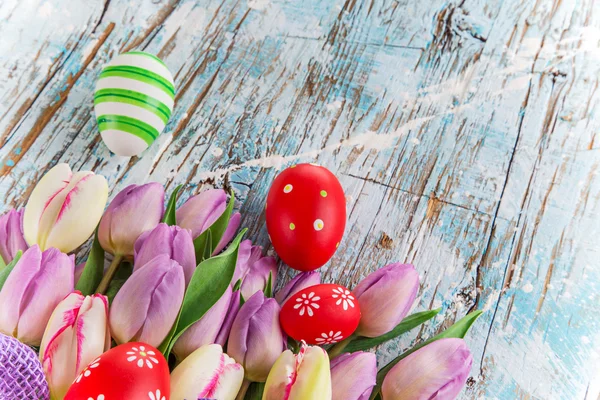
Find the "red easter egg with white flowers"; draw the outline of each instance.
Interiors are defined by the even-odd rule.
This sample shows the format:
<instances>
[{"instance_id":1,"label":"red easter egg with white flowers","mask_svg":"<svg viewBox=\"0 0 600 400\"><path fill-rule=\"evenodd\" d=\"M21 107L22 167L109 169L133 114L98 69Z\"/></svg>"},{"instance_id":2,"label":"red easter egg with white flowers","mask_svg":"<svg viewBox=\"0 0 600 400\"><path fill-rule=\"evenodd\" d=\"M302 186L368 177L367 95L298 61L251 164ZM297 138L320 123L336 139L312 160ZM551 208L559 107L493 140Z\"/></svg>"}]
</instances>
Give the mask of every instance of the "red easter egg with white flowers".
<instances>
[{"instance_id":1,"label":"red easter egg with white flowers","mask_svg":"<svg viewBox=\"0 0 600 400\"><path fill-rule=\"evenodd\" d=\"M358 327L361 315L358 302L350 290L340 285L334 284L319 284L304 289L291 296L283 305L280 314L280 323L286 334L298 341L303 340L309 344L323 345L336 343L349 337Z\"/></svg>"},{"instance_id":2,"label":"red easter egg with white flowers","mask_svg":"<svg viewBox=\"0 0 600 400\"><path fill-rule=\"evenodd\" d=\"M286 264L295 269L302 271L311 271L324 265L334 254L342 238L346 222L346 207L344 191L337 178L326 168L312 164L300 164L286 169L277 176L271 187L267 198L266 215L267 230L275 251Z\"/></svg>"},{"instance_id":3,"label":"red easter egg with white flowers","mask_svg":"<svg viewBox=\"0 0 600 400\"><path fill-rule=\"evenodd\" d=\"M168 400L170 395L170 378L168 365L162 354L155 348L147 344L131 342L123 344L113 348L102 354L88 365L74 381L66 395L64 400Z\"/></svg>"}]
</instances>

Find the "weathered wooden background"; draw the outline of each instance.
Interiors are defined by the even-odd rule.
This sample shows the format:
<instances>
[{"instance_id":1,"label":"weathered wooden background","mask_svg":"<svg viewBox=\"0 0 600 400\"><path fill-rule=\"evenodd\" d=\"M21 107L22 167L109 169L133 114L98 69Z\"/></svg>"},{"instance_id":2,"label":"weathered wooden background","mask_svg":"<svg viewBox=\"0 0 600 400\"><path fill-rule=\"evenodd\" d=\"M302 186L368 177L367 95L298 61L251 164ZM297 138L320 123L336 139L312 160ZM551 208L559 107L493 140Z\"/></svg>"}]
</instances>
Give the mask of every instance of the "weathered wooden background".
<instances>
[{"instance_id":1,"label":"weathered wooden background","mask_svg":"<svg viewBox=\"0 0 600 400\"><path fill-rule=\"evenodd\" d=\"M414 262L423 277L417 309L444 306L437 325L448 325L475 307L487 310L467 339L476 359L462 399L597 399L600 391L600 269L600 178L597 173L600 162L600 2L593 0L221 0L190 1L108 0L1 0L0 7L0 183L3 210L23 204L34 183L55 163L67 162L75 169L93 170L107 176L113 195L126 185L154 180L170 185L187 182L187 195L211 186L234 188L252 239L268 248L263 209L269 185L279 169L300 161L318 162L336 172L347 192L349 219L346 236L332 262L322 268L325 279L353 286L363 275L391 261ZM178 90L174 114L165 132L141 158L121 158L110 154L98 136L92 102L94 85L102 66L118 53L135 48L158 54L173 72ZM378 350L382 363L410 344L435 332L434 323ZM286 269L280 278L294 274Z\"/></svg>"}]
</instances>

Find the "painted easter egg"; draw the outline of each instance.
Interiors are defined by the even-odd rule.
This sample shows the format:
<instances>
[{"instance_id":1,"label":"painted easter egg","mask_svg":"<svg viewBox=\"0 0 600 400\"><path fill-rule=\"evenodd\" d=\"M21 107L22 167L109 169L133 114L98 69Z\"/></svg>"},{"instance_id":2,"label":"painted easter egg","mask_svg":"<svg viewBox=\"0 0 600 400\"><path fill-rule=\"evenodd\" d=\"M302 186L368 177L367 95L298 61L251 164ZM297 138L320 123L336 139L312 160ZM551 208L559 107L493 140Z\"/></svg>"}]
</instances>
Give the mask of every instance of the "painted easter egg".
<instances>
[{"instance_id":1,"label":"painted easter egg","mask_svg":"<svg viewBox=\"0 0 600 400\"><path fill-rule=\"evenodd\" d=\"M323 345L336 343L349 337L358 327L361 315L358 302L350 290L340 285L334 284L320 284L303 289L289 298L282 307L280 314L280 323L286 334L298 341L303 340L309 344Z\"/></svg>"},{"instance_id":2,"label":"painted easter egg","mask_svg":"<svg viewBox=\"0 0 600 400\"><path fill-rule=\"evenodd\" d=\"M300 164L286 169L277 176L271 187L267 198L266 215L267 230L275 251L286 264L295 269L303 271L311 271L324 265L334 254L342 238L346 222L346 208L344 192L337 178L326 168L312 164Z\"/></svg>"},{"instance_id":3,"label":"painted easter egg","mask_svg":"<svg viewBox=\"0 0 600 400\"><path fill-rule=\"evenodd\" d=\"M66 395L64 400L83 400L87 399L100 400L167 400L170 392L170 381L168 364L162 354L156 349L148 344L131 342L117 346L104 353L89 364L74 381Z\"/></svg>"},{"instance_id":4,"label":"painted easter egg","mask_svg":"<svg viewBox=\"0 0 600 400\"><path fill-rule=\"evenodd\" d=\"M151 145L163 130L169 119L173 110L175 90L172 75L163 62L154 55L139 51L132 51L118 55L104 67L97 82L94 97L95 112L98 125L103 141L113 153L123 156L129 156L138 155Z\"/></svg>"},{"instance_id":5,"label":"painted easter egg","mask_svg":"<svg viewBox=\"0 0 600 400\"><path fill-rule=\"evenodd\" d=\"M49 399L49 390L47 382L44 375L42 366L37 355L32 348L22 343L13 337L0 334L0 399L36 399L45 400Z\"/></svg>"}]
</instances>

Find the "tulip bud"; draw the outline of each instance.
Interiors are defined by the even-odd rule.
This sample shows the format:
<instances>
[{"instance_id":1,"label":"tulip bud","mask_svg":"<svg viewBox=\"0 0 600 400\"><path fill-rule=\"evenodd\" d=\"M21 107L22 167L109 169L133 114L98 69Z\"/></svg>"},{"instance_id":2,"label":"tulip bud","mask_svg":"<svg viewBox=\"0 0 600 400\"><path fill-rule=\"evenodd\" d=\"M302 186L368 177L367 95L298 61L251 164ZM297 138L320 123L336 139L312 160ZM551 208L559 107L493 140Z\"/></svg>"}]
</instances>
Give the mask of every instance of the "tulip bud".
<instances>
[{"instance_id":1,"label":"tulip bud","mask_svg":"<svg viewBox=\"0 0 600 400\"><path fill-rule=\"evenodd\" d=\"M143 185L130 185L117 194L104 213L99 225L98 238L103 249L112 254L132 257L134 253L134 244L141 234L154 228L159 224L163 214L164 204L164 187L158 183L154 182Z\"/></svg>"},{"instance_id":2,"label":"tulip bud","mask_svg":"<svg viewBox=\"0 0 600 400\"><path fill-rule=\"evenodd\" d=\"M0 217L0 256L6 265L11 262L19 250L24 251L28 248L27 244L23 236L22 229L22 224L23 210L10 210L10 211L1 216Z\"/></svg>"},{"instance_id":3,"label":"tulip bud","mask_svg":"<svg viewBox=\"0 0 600 400\"><path fill-rule=\"evenodd\" d=\"M21 342L35 346L39 346L46 326L55 307L66 295L73 291L74 285L74 261L72 256L68 256L54 248L48 249L42 253L37 245L34 245L23 254L8 277L0 293L0 332L18 338Z\"/></svg>"},{"instance_id":4,"label":"tulip bud","mask_svg":"<svg viewBox=\"0 0 600 400\"><path fill-rule=\"evenodd\" d=\"M240 288L243 299L248 299L255 293L259 291L264 291L268 283L269 275L271 275L271 291L275 285L277 274L277 265L275 259L269 256L263 258L261 246L252 246L251 240L245 240L240 245L240 250L232 283L235 284L239 278L243 281Z\"/></svg>"},{"instance_id":5,"label":"tulip bud","mask_svg":"<svg viewBox=\"0 0 600 400\"><path fill-rule=\"evenodd\" d=\"M279 304L284 304L288 298L292 296L301 290L308 287L320 284L321 282L321 277L320 273L315 271L309 272L302 272L297 275L275 294L275 298Z\"/></svg>"},{"instance_id":6,"label":"tulip bud","mask_svg":"<svg viewBox=\"0 0 600 400\"><path fill-rule=\"evenodd\" d=\"M329 359L327 354L323 348L303 345L297 356L289 350L284 351L277 360L270 371L264 388L262 400L332 400L332 386Z\"/></svg>"},{"instance_id":7,"label":"tulip bud","mask_svg":"<svg viewBox=\"0 0 600 400\"><path fill-rule=\"evenodd\" d=\"M279 317L280 307L274 299L265 297L263 293L259 291L249 298L240 309L232 325L227 348L229 354L244 366L246 377L249 381L261 382L265 381L273 364L281 353L286 347L285 338L279 323Z\"/></svg>"},{"instance_id":8,"label":"tulip bud","mask_svg":"<svg viewBox=\"0 0 600 400\"><path fill-rule=\"evenodd\" d=\"M331 360L331 376L333 396L331 400L368 400L373 388L376 384L377 366L377 362L375 354L367 352L345 353Z\"/></svg>"},{"instance_id":9,"label":"tulip bud","mask_svg":"<svg viewBox=\"0 0 600 400\"><path fill-rule=\"evenodd\" d=\"M192 237L196 238L211 226L223 213L227 207L227 195L225 191L220 189L210 189L189 198L176 212L176 217L177 225L183 228L190 229L192 233ZM233 238L241 222L241 215L238 213L233 213L230 218L228 225L213 254L219 253Z\"/></svg>"},{"instance_id":10,"label":"tulip bud","mask_svg":"<svg viewBox=\"0 0 600 400\"><path fill-rule=\"evenodd\" d=\"M55 399L62 399L73 382L86 366L110 348L110 334L108 330L108 301L105 296L98 294L91 296L84 296L77 291L68 295L54 310L44 333L40 349L40 357L46 378L49 384L51 397Z\"/></svg>"},{"instance_id":11,"label":"tulip bud","mask_svg":"<svg viewBox=\"0 0 600 400\"><path fill-rule=\"evenodd\" d=\"M159 255L165 254L182 266L184 273L186 286L189 283L196 267L196 261L193 241L189 230L181 228L177 226L169 226L162 222L153 229L142 234L135 243L134 272Z\"/></svg>"},{"instance_id":12,"label":"tulip bud","mask_svg":"<svg viewBox=\"0 0 600 400\"><path fill-rule=\"evenodd\" d=\"M381 392L384 400L394 400L399 399L406 400L429 399L450 400L456 398L462 389L470 372L473 359L471 354L463 339L447 338L435 341L416 351L400 361L389 371L384 379Z\"/></svg>"},{"instance_id":13,"label":"tulip bud","mask_svg":"<svg viewBox=\"0 0 600 400\"><path fill-rule=\"evenodd\" d=\"M173 347L173 351L179 361L185 358L195 350L205 345L216 343L216 339L226 318L226 314L229 308L233 295L231 287L229 285L225 292L219 300L203 315L201 319L196 322L186 329L178 339Z\"/></svg>"},{"instance_id":14,"label":"tulip bud","mask_svg":"<svg viewBox=\"0 0 600 400\"><path fill-rule=\"evenodd\" d=\"M37 244L43 250L54 247L65 253L71 252L85 242L94 231L102 215L108 196L108 186L105 178L88 171L82 171L73 173L67 164L58 164L45 174L37 184L30 196L24 212L23 223L23 230L25 239L30 245Z\"/></svg>"},{"instance_id":15,"label":"tulip bud","mask_svg":"<svg viewBox=\"0 0 600 400\"><path fill-rule=\"evenodd\" d=\"M211 344L200 347L192 353L175 368L171 374L171 389L170 400L177 400L208 399L234 400L241 387L244 376L244 368L224 352L219 344Z\"/></svg>"},{"instance_id":16,"label":"tulip bud","mask_svg":"<svg viewBox=\"0 0 600 400\"><path fill-rule=\"evenodd\" d=\"M183 300L185 285L183 268L176 262L170 259L167 254L157 256L142 267L133 272L119 291L111 304L109 321L111 333L116 342L120 344L131 341L137 341L147 343L154 347L158 347L163 341L174 324Z\"/></svg>"},{"instance_id":17,"label":"tulip bud","mask_svg":"<svg viewBox=\"0 0 600 400\"><path fill-rule=\"evenodd\" d=\"M400 323L410 310L416 297L419 286L419 276L413 265L396 263L388 265L373 272L360 282L353 291L359 303L361 314L361 320L356 333L361 336L372 337L380 336L390 331Z\"/></svg>"}]
</instances>

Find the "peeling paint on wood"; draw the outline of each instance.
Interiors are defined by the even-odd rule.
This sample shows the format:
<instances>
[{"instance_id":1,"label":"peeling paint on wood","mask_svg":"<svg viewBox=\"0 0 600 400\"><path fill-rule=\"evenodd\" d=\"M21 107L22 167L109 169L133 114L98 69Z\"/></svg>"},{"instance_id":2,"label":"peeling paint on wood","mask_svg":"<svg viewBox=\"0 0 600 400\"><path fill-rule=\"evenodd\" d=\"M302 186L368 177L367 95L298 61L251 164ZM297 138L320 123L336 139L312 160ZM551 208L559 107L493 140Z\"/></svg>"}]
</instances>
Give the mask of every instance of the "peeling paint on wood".
<instances>
[{"instance_id":1,"label":"peeling paint on wood","mask_svg":"<svg viewBox=\"0 0 600 400\"><path fill-rule=\"evenodd\" d=\"M3 210L23 205L34 183L54 164L67 161L74 169L92 169L106 176L115 194L128 184L155 180L171 186L185 182L188 195L212 186L233 188L251 238L269 249L263 212L268 186L280 168L301 161L319 162L337 174L346 190L349 218L346 236L333 260L322 269L325 279L352 286L371 271L391 261L413 262L421 272L422 284L416 309L443 306L437 325L448 326L474 308L487 310L467 339L476 360L463 399L597 399L600 394L600 294L600 177L600 116L600 3L594 0L328 0L87 1L11 0L0 2L0 182ZM128 159L111 155L99 138L93 114L93 88L102 66L118 53L136 48L159 55L173 72L178 90L172 121L144 156ZM435 333L433 323L377 350L383 363L405 348ZM288 279L294 273L283 269L279 279Z\"/></svg>"}]
</instances>

